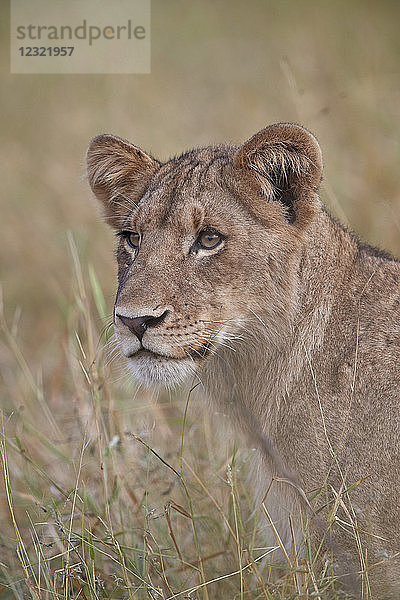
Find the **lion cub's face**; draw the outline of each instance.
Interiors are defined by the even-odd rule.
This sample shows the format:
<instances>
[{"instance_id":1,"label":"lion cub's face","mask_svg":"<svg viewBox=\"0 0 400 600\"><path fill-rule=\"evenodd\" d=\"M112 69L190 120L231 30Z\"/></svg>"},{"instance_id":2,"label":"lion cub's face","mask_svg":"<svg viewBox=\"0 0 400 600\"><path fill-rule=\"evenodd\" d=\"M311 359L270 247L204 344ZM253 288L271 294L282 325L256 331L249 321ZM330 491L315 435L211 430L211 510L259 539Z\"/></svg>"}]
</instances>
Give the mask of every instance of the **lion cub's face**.
<instances>
[{"instance_id":1,"label":"lion cub's face","mask_svg":"<svg viewBox=\"0 0 400 600\"><path fill-rule=\"evenodd\" d=\"M236 342L251 329L251 324L260 312L278 316L289 310L288 301L293 292L293 257L304 227L294 205L295 189L275 201L272 175L263 182L251 172L251 164L247 163L251 140L242 148L214 147L193 151L162 165L129 143L112 136L101 136L93 141L88 152L88 174L93 191L104 204L106 219L117 230L118 242L117 252L119 285L114 310L115 333L121 350L137 379L147 384L158 383L174 385L193 373L219 349L234 352Z\"/></svg>"},{"instance_id":2,"label":"lion cub's face","mask_svg":"<svg viewBox=\"0 0 400 600\"><path fill-rule=\"evenodd\" d=\"M238 333L241 319L246 309L246 301L242 291L251 286L251 274L245 250L251 250L250 236L251 226L246 227L239 207L230 201L227 193L223 194L210 186L199 191L199 176L205 165L194 168L186 181L184 173L191 169L189 160L165 166L157 176L135 210L128 216L118 234L120 238L117 253L119 269L119 289L115 305L114 318L116 335L122 351L138 379L147 382L175 383L197 369L217 345L234 339ZM238 267L247 273L238 277Z\"/></svg>"}]
</instances>

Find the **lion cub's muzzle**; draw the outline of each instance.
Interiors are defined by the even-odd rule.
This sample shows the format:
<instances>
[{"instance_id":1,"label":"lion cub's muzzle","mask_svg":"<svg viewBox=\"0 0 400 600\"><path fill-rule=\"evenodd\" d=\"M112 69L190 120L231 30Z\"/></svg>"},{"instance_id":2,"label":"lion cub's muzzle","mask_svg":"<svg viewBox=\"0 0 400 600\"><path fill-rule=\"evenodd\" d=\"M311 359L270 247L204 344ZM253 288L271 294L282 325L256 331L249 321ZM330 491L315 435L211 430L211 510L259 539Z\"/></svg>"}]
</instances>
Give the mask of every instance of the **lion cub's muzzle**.
<instances>
[{"instance_id":1,"label":"lion cub's muzzle","mask_svg":"<svg viewBox=\"0 0 400 600\"><path fill-rule=\"evenodd\" d=\"M135 313L119 307L115 307L115 323L117 338L124 355L129 358L139 357L144 353L140 351L147 351L155 355L172 359L190 358L197 361L204 359L210 354L211 348L215 340L215 333L208 328L204 321L200 319L192 321L186 317L175 315L172 308L158 305L153 311L140 309Z\"/></svg>"},{"instance_id":2,"label":"lion cub's muzzle","mask_svg":"<svg viewBox=\"0 0 400 600\"><path fill-rule=\"evenodd\" d=\"M166 385L171 387L194 375L197 368L198 359L204 358L205 353L200 348L205 341L203 334L199 327L199 322L195 325L186 324L182 319L177 319L172 309L159 306L153 311L158 310L158 314L149 314L149 310L142 310L143 314L132 316L124 313L126 309L119 307L115 309L115 320L116 338L123 354L128 360L128 364L136 379L146 385Z\"/></svg>"}]
</instances>

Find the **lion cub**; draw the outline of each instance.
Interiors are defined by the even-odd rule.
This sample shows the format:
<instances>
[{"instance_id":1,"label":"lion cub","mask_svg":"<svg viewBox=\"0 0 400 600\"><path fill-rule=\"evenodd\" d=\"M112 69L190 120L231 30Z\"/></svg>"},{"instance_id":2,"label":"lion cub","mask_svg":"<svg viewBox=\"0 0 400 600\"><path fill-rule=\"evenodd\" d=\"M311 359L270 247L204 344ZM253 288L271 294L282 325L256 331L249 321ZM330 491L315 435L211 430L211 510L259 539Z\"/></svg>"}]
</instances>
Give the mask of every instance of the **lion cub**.
<instances>
[{"instance_id":1,"label":"lion cub","mask_svg":"<svg viewBox=\"0 0 400 600\"><path fill-rule=\"evenodd\" d=\"M315 137L298 125L283 123L265 128L239 147L221 145L192 150L163 164L127 141L111 135L101 135L92 141L87 152L88 176L92 190L102 204L106 221L118 232L118 288L114 313L115 332L120 348L136 378L146 384L175 385L189 376L197 376L214 402L222 403L259 451L255 460L260 498L271 487L264 504L289 551L293 542L289 519L298 524L296 544L300 546L300 518L308 517L318 539L326 534L311 514L321 507L342 571L355 573L358 589L371 590L375 598L400 598L400 511L399 507L400 389L400 262L361 243L353 235L331 218L317 196L322 173L321 150Z\"/></svg>"}]
</instances>

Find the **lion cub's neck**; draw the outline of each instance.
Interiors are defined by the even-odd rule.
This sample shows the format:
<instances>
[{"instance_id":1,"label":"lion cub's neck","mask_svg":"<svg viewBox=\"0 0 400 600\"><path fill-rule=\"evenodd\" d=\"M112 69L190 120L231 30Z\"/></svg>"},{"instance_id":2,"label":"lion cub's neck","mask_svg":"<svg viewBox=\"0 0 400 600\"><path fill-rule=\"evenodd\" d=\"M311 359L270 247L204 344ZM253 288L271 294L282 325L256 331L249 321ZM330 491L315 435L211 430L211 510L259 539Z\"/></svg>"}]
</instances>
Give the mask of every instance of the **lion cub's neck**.
<instances>
[{"instance_id":1,"label":"lion cub's neck","mask_svg":"<svg viewBox=\"0 0 400 600\"><path fill-rule=\"evenodd\" d=\"M254 311L254 319L242 334L242 340L235 345L235 352L228 348L218 354L211 360L204 373L204 383L210 394L216 401L226 406L226 412L233 413L235 420L240 422L239 428L246 428L246 424L242 422L244 413L248 411L263 424L264 433L270 433L278 427L279 407L296 387L296 383L304 370L309 371L314 350L323 348L324 338L337 303L344 302L351 291L352 266L358 259L358 242L322 209L319 217L309 231L301 252L297 255L289 258L287 268L292 272L292 279L281 302L285 308L275 311L270 305L269 298L265 298L264 310Z\"/></svg>"}]
</instances>

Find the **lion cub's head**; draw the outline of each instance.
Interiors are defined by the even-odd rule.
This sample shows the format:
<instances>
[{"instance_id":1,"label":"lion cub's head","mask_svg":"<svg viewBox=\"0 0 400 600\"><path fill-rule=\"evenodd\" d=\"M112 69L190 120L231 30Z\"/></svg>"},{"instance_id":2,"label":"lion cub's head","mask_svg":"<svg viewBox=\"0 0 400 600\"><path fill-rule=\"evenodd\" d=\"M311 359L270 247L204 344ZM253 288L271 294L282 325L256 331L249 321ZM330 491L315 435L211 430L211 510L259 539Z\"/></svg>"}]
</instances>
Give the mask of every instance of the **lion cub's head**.
<instances>
[{"instance_id":1,"label":"lion cub's head","mask_svg":"<svg viewBox=\"0 0 400 600\"><path fill-rule=\"evenodd\" d=\"M262 320L274 343L289 322L296 300L296 280L304 235L319 209L316 190L321 178L322 162L318 143L310 133L295 124L277 124L264 129L240 147L218 146L190 151L165 163L159 162L125 140L109 135L102 135L92 140L87 153L88 175L92 190L103 206L105 219L117 231L118 288L114 312L114 321L117 340L136 377L145 384L158 383L173 385L195 371L216 352L234 352L239 339L251 335L255 320Z\"/></svg>"}]
</instances>

